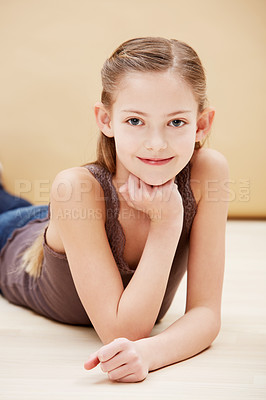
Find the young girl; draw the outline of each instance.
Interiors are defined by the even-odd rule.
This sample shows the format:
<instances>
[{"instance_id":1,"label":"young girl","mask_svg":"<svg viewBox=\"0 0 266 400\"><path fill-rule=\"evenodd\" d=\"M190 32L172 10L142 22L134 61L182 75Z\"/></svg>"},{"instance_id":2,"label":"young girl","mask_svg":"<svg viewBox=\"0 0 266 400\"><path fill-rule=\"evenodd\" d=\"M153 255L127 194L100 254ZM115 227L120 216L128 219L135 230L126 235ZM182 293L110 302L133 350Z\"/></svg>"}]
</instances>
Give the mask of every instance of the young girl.
<instances>
[{"instance_id":1,"label":"young girl","mask_svg":"<svg viewBox=\"0 0 266 400\"><path fill-rule=\"evenodd\" d=\"M205 74L201 63L195 51L183 42L156 37L146 37L129 40L121 44L105 62L101 72L103 88L100 102L95 103L95 117L100 130L96 162L58 172L52 185L49 206L32 206L0 189L0 224L1 228L0 285L3 296L13 303L27 307L42 315L64 323L93 326L104 345L85 362L85 369L91 369L99 363L110 379L123 382L137 382L145 379L149 371L189 358L210 346L219 332L221 321L221 304L225 251L225 233L228 205L228 198L224 184L228 178L228 165L226 159L217 151L202 147L210 131L215 111L207 106ZM187 294L185 314L160 334L150 337L154 325L162 319L171 304L179 284L187 270Z\"/></svg>"}]
</instances>

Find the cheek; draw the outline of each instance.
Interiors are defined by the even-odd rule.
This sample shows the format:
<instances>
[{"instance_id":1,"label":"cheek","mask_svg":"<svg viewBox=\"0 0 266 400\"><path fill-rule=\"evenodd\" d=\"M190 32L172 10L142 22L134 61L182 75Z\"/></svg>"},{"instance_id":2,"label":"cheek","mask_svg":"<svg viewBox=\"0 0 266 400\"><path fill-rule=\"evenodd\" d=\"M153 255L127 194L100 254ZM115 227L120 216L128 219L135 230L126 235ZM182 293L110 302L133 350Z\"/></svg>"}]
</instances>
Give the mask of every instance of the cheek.
<instances>
[{"instance_id":1,"label":"cheek","mask_svg":"<svg viewBox=\"0 0 266 400\"><path fill-rule=\"evenodd\" d=\"M116 148L117 153L125 152L128 153L134 151L134 150L137 146L137 140L136 136L132 135L129 135L124 132L120 133L122 134L118 134L114 137Z\"/></svg>"},{"instance_id":2,"label":"cheek","mask_svg":"<svg viewBox=\"0 0 266 400\"><path fill-rule=\"evenodd\" d=\"M192 132L190 131L192 130L185 132L181 135L173 138L172 143L173 147L179 152L182 153L186 153L190 151L192 147L194 149L196 134Z\"/></svg>"},{"instance_id":3,"label":"cheek","mask_svg":"<svg viewBox=\"0 0 266 400\"><path fill-rule=\"evenodd\" d=\"M174 142L172 142L174 151L178 156L179 162L185 164L189 161L193 154L195 145L195 135L192 134L194 133L190 131L188 134L183 135L177 138L176 138Z\"/></svg>"},{"instance_id":4,"label":"cheek","mask_svg":"<svg viewBox=\"0 0 266 400\"><path fill-rule=\"evenodd\" d=\"M184 152L183 150L184 157L187 157L185 158L190 159L192 156L194 151L195 145L195 140L196 139L192 138L188 141L187 141L185 146L184 147Z\"/></svg>"}]
</instances>

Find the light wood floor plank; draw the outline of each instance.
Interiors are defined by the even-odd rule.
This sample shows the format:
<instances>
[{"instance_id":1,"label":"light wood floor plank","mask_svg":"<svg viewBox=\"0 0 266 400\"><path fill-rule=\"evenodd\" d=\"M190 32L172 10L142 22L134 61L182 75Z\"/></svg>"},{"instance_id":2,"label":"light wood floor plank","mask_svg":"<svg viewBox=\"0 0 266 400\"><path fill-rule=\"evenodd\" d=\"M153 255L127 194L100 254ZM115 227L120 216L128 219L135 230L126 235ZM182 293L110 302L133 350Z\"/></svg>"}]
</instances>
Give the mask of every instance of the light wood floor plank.
<instances>
[{"instance_id":1,"label":"light wood floor plank","mask_svg":"<svg viewBox=\"0 0 266 400\"><path fill-rule=\"evenodd\" d=\"M88 371L83 370L83 364L89 354L97 350L101 344L93 328L74 327L53 322L30 311L10 304L0 295L0 400L41 400L48 399L52 400L125 399L168 399L201 400L266 399L266 221L228 221L227 226L226 253L226 265L222 309L222 330L211 347L197 356L178 364L172 365L150 373L144 382L133 384L111 382L98 365L94 370ZM162 322L153 329L152 335L159 333L183 314L185 305L186 284L184 279L171 307Z\"/></svg>"}]
</instances>

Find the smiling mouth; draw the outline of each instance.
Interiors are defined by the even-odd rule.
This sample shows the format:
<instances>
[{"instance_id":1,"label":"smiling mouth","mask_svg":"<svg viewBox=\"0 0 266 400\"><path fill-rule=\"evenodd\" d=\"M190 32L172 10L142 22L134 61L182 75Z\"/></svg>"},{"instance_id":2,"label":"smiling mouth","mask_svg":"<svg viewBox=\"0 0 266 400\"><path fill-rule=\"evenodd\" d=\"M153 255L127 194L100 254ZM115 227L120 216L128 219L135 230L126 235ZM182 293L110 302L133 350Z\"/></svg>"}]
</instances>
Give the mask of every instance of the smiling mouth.
<instances>
[{"instance_id":1,"label":"smiling mouth","mask_svg":"<svg viewBox=\"0 0 266 400\"><path fill-rule=\"evenodd\" d=\"M149 159L137 157L139 160L147 164L154 165L162 165L167 163L171 161L174 157L167 158L165 159L153 158L149 158Z\"/></svg>"}]
</instances>

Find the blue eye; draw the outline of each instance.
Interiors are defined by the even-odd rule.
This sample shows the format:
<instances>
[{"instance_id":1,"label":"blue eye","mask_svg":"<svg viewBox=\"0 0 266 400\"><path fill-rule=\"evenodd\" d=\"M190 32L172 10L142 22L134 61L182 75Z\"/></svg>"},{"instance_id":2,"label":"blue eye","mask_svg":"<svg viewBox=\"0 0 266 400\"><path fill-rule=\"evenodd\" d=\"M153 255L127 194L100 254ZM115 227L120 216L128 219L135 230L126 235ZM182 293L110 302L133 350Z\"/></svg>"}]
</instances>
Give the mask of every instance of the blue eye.
<instances>
[{"instance_id":1,"label":"blue eye","mask_svg":"<svg viewBox=\"0 0 266 400\"><path fill-rule=\"evenodd\" d=\"M137 118L132 118L128 120L127 121L127 122L131 121L134 122L129 124L133 126L138 126L139 124L135 122L142 122Z\"/></svg>"},{"instance_id":2,"label":"blue eye","mask_svg":"<svg viewBox=\"0 0 266 400\"><path fill-rule=\"evenodd\" d=\"M173 123L175 123L174 127L180 127L184 125L186 123L184 121L180 120L176 119L178 120L174 120L170 122Z\"/></svg>"}]
</instances>

